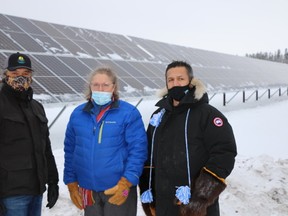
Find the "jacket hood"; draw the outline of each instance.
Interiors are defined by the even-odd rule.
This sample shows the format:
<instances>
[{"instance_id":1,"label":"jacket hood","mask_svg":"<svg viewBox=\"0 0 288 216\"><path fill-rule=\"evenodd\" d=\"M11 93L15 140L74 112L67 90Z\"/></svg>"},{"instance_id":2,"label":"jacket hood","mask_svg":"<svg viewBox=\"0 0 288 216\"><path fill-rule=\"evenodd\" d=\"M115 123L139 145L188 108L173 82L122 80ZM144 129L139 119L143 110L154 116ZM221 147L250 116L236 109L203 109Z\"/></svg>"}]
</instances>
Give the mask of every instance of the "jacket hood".
<instances>
[{"instance_id":1,"label":"jacket hood","mask_svg":"<svg viewBox=\"0 0 288 216\"><path fill-rule=\"evenodd\" d=\"M193 78L190 83L191 87L191 88L195 88L194 97L196 100L200 100L206 92L206 88L204 84L199 79ZM159 97L163 97L167 95L168 94L168 90L167 87L162 89L161 89L158 94Z\"/></svg>"}]
</instances>

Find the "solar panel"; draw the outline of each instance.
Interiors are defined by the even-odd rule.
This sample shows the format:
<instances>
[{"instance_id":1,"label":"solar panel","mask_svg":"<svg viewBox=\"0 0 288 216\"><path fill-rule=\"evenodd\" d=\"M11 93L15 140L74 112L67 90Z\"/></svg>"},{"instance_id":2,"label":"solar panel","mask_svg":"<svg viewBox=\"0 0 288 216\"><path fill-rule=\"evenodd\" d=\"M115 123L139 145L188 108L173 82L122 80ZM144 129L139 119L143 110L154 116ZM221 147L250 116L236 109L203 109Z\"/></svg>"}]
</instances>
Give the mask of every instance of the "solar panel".
<instances>
[{"instance_id":1,"label":"solar panel","mask_svg":"<svg viewBox=\"0 0 288 216\"><path fill-rule=\"evenodd\" d=\"M7 66L6 64L7 60L7 56L4 55L4 53L0 53L0 68L3 69Z\"/></svg>"},{"instance_id":2,"label":"solar panel","mask_svg":"<svg viewBox=\"0 0 288 216\"><path fill-rule=\"evenodd\" d=\"M90 68L83 63L81 61L76 58L70 57L58 57L61 61L67 65L75 71L80 75L84 77L85 77L91 72L91 68Z\"/></svg>"},{"instance_id":3,"label":"solar panel","mask_svg":"<svg viewBox=\"0 0 288 216\"><path fill-rule=\"evenodd\" d=\"M21 30L29 34L41 35L45 35L45 33L35 25L27 19L20 18L20 17L11 16L9 17L12 22L20 28L21 28Z\"/></svg>"},{"instance_id":4,"label":"solar panel","mask_svg":"<svg viewBox=\"0 0 288 216\"><path fill-rule=\"evenodd\" d=\"M41 85L41 84L35 76L33 79L33 81L31 85L32 87L34 92L37 92L37 94L45 94L47 93L47 89L45 89L45 87Z\"/></svg>"},{"instance_id":5,"label":"solar panel","mask_svg":"<svg viewBox=\"0 0 288 216\"><path fill-rule=\"evenodd\" d=\"M56 24L53 24L54 28L61 32L62 33L68 38L71 40L83 40L82 36L81 38L80 35L74 32L69 26L65 26Z\"/></svg>"},{"instance_id":6,"label":"solar panel","mask_svg":"<svg viewBox=\"0 0 288 216\"><path fill-rule=\"evenodd\" d=\"M45 52L45 49L35 41L32 37L27 34L23 32L11 32L9 33L11 37L11 38L19 44L22 48L28 52Z\"/></svg>"},{"instance_id":7,"label":"solar panel","mask_svg":"<svg viewBox=\"0 0 288 216\"><path fill-rule=\"evenodd\" d=\"M63 49L63 50L65 53L66 54L78 55L80 53L87 55L89 54L84 50L84 49L79 46L74 42L66 38L54 38L58 43L62 45Z\"/></svg>"},{"instance_id":8,"label":"solar panel","mask_svg":"<svg viewBox=\"0 0 288 216\"><path fill-rule=\"evenodd\" d=\"M36 77L38 78L34 78L41 83L46 90L47 88L47 92L49 92L56 95L70 94L74 93L71 90L70 86L69 86L57 77Z\"/></svg>"},{"instance_id":9,"label":"solar panel","mask_svg":"<svg viewBox=\"0 0 288 216\"><path fill-rule=\"evenodd\" d=\"M18 27L13 23L11 23L13 22L9 19L13 17L11 16L5 16L1 14L0 15L0 26L2 30L4 30L8 32L15 31L19 32L22 30Z\"/></svg>"},{"instance_id":10,"label":"solar panel","mask_svg":"<svg viewBox=\"0 0 288 216\"><path fill-rule=\"evenodd\" d=\"M91 71L96 68L100 66L102 64L95 59L91 58L79 58L79 62L80 61L84 64L89 67Z\"/></svg>"},{"instance_id":11,"label":"solar panel","mask_svg":"<svg viewBox=\"0 0 288 216\"><path fill-rule=\"evenodd\" d=\"M35 94L48 95L48 102L69 100L67 95L74 95L80 98L83 94L84 88L88 74L97 67L105 65L113 68L118 76L120 97L136 97L153 95L157 89L165 87L165 80L164 75L167 64L174 60L186 60L192 65L195 76L204 81L210 91L220 91L226 89L239 89L263 86L288 86L288 65L243 57L230 55L150 40L141 38L98 31L56 24L18 17L0 14L0 53L1 69L5 67L7 56L18 51L22 52L30 56L34 70L34 79L33 86Z\"/></svg>"},{"instance_id":12,"label":"solar panel","mask_svg":"<svg viewBox=\"0 0 288 216\"><path fill-rule=\"evenodd\" d=\"M83 48L83 51L84 49L86 53L92 57L92 56L97 57L105 56L105 54L103 54L107 52L107 48L104 47L100 44L93 43L89 43L85 41L74 41L79 47Z\"/></svg>"},{"instance_id":13,"label":"solar panel","mask_svg":"<svg viewBox=\"0 0 288 216\"><path fill-rule=\"evenodd\" d=\"M86 85L87 85L87 83L85 79L79 79L79 77L67 77L63 78L67 84L73 88L76 92L83 93Z\"/></svg>"},{"instance_id":14,"label":"solar panel","mask_svg":"<svg viewBox=\"0 0 288 216\"><path fill-rule=\"evenodd\" d=\"M49 52L53 54L66 54L67 52L58 42L47 36L38 35L36 36L35 34L34 38L37 43L41 46L48 52Z\"/></svg>"},{"instance_id":15,"label":"solar panel","mask_svg":"<svg viewBox=\"0 0 288 216\"><path fill-rule=\"evenodd\" d=\"M49 23L44 22L35 20L29 20L37 26L44 32L48 35L53 38L66 38L66 36L58 30L52 25Z\"/></svg>"},{"instance_id":16,"label":"solar panel","mask_svg":"<svg viewBox=\"0 0 288 216\"><path fill-rule=\"evenodd\" d=\"M51 70L45 66L45 64L39 60L39 59L34 57L34 55L29 55L30 58L32 63L32 66L34 70L33 75L37 77L39 76L46 77L51 77L55 76ZM37 57L37 55L35 56Z\"/></svg>"},{"instance_id":17,"label":"solar panel","mask_svg":"<svg viewBox=\"0 0 288 216\"><path fill-rule=\"evenodd\" d=\"M0 39L1 37L0 44L0 49L5 50L23 50L18 44L13 42L13 40L8 36L10 36L9 34L7 35L0 31Z\"/></svg>"},{"instance_id":18,"label":"solar panel","mask_svg":"<svg viewBox=\"0 0 288 216\"><path fill-rule=\"evenodd\" d=\"M57 57L44 55L38 55L34 57L40 61L45 67L50 69L50 71L52 71L55 76L61 76L59 77L68 76L79 76L76 72L62 63Z\"/></svg>"}]
</instances>

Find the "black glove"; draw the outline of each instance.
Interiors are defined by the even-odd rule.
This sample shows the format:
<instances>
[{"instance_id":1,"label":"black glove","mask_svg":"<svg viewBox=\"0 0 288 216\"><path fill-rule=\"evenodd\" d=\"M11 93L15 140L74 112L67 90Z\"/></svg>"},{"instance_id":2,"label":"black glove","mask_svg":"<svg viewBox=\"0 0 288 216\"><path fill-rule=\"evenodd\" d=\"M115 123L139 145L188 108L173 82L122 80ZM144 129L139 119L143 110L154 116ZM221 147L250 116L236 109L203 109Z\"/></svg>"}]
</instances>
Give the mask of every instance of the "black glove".
<instances>
[{"instance_id":1,"label":"black glove","mask_svg":"<svg viewBox=\"0 0 288 216\"><path fill-rule=\"evenodd\" d=\"M6 212L6 208L3 202L0 201L0 216L4 216L4 215Z\"/></svg>"},{"instance_id":2,"label":"black glove","mask_svg":"<svg viewBox=\"0 0 288 216\"><path fill-rule=\"evenodd\" d=\"M54 206L58 199L59 195L59 186L56 184L48 184L48 191L47 198L48 204L45 206L51 209Z\"/></svg>"},{"instance_id":3,"label":"black glove","mask_svg":"<svg viewBox=\"0 0 288 216\"><path fill-rule=\"evenodd\" d=\"M206 168L202 169L199 176L196 180L195 185L193 189L192 197L187 205L181 205L180 208L180 216L205 216L207 212L207 207L208 207L215 202L215 201L219 196L221 192L223 192L226 187L225 181L217 176Z\"/></svg>"}]
</instances>

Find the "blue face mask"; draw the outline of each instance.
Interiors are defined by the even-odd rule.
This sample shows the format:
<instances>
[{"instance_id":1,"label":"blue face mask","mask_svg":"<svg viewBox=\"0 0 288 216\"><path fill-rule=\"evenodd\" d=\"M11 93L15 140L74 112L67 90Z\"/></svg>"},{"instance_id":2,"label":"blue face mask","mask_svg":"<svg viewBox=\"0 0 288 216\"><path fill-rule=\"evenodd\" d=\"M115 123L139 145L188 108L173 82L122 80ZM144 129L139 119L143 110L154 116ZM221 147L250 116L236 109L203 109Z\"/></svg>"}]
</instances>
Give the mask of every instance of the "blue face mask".
<instances>
[{"instance_id":1,"label":"blue face mask","mask_svg":"<svg viewBox=\"0 0 288 216\"><path fill-rule=\"evenodd\" d=\"M102 106L100 105L104 105L110 102L112 98L112 92L108 92L96 91L92 91L92 98L96 104Z\"/></svg>"}]
</instances>

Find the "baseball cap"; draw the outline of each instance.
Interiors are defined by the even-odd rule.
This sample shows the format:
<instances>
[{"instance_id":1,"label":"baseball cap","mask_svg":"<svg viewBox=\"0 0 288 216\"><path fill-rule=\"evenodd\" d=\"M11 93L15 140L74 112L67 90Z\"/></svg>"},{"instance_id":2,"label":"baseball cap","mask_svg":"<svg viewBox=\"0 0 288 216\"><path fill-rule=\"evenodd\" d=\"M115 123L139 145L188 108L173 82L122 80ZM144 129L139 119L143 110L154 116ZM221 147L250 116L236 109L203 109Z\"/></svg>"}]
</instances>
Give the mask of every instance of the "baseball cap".
<instances>
[{"instance_id":1,"label":"baseball cap","mask_svg":"<svg viewBox=\"0 0 288 216\"><path fill-rule=\"evenodd\" d=\"M8 63L7 70L12 71L13 71L19 68L25 68L30 70L33 71L32 67L31 66L31 61L29 57L26 55L18 52L11 55L10 56L8 60Z\"/></svg>"}]
</instances>

